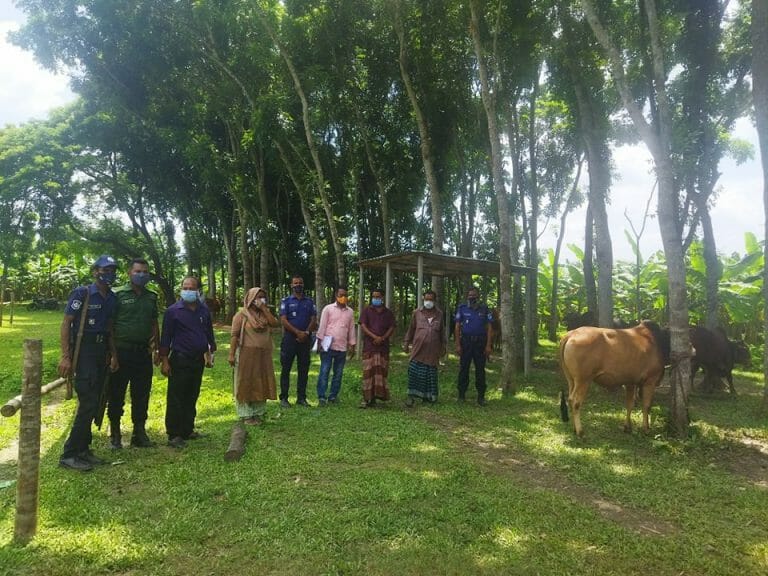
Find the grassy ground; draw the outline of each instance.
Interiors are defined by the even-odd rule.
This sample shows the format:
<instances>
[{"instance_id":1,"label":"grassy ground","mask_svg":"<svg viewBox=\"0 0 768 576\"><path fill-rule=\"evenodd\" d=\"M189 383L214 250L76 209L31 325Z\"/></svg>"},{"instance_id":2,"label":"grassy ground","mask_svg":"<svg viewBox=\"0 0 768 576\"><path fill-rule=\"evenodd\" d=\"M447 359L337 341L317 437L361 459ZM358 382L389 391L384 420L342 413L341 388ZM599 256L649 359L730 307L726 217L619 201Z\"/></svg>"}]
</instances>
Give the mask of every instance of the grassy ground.
<instances>
[{"instance_id":1,"label":"grassy ground","mask_svg":"<svg viewBox=\"0 0 768 576\"><path fill-rule=\"evenodd\" d=\"M223 461L234 416L225 350L219 353L215 369L206 371L197 424L210 435L177 452L164 446L109 453L106 432L95 433L94 451L117 462L84 475L56 467L76 404L54 395L45 413L38 537L24 548L12 544L15 488L0 489L0 573L33 575L98 574L164 575L209 574L584 574L737 575L768 573L768 429L758 410L762 391L756 374L740 373L735 381L740 394L691 398L692 437L684 443L664 437L665 399L662 389L652 414L652 435L621 433L623 418L620 397L592 387L583 416L586 438L578 441L559 419L557 396L562 381L546 345L533 373L513 398L494 391L486 408L455 403L456 358L450 356L440 375L442 397L437 407L404 408L406 356L395 353L390 378L394 399L385 409L358 410L360 367L357 361L347 363L340 406L281 410L270 402L267 425L251 432L245 457L235 464ZM45 339L47 380L53 379L58 314L41 313L17 315L16 326L0 328L0 345L5 359L0 370L0 392L7 398L18 391L22 327ZM165 380L157 375L150 410L149 435L162 444ZM17 436L18 418L0 420L0 450ZM0 481L15 478L14 462L0 465ZM312 401L319 360L313 359L309 390ZM490 383L497 378L498 363L491 363ZM226 343L226 333L218 332L219 343Z\"/></svg>"}]
</instances>

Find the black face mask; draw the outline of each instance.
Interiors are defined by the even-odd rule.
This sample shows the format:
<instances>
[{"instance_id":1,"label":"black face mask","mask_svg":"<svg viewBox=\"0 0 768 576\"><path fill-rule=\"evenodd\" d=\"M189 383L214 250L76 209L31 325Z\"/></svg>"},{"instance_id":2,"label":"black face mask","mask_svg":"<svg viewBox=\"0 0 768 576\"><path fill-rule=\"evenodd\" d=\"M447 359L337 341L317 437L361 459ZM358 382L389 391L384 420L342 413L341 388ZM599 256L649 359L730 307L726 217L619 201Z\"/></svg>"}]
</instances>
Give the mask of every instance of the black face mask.
<instances>
[{"instance_id":1,"label":"black face mask","mask_svg":"<svg viewBox=\"0 0 768 576\"><path fill-rule=\"evenodd\" d=\"M304 288L304 286L300 284L298 285L293 285L292 288L294 293L299 294L303 294Z\"/></svg>"},{"instance_id":2,"label":"black face mask","mask_svg":"<svg viewBox=\"0 0 768 576\"><path fill-rule=\"evenodd\" d=\"M472 298L468 298L468 302L470 306L474 306L477 302L479 300L475 297L470 297Z\"/></svg>"}]
</instances>

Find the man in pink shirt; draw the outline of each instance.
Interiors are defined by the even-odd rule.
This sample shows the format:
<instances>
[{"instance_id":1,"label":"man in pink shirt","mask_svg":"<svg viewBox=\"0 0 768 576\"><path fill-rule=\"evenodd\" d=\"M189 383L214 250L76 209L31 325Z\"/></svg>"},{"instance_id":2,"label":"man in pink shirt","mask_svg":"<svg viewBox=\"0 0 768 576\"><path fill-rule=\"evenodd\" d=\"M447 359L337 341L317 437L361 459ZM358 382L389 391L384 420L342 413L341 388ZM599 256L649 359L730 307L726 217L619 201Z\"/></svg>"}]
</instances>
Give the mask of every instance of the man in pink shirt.
<instances>
[{"instance_id":1,"label":"man in pink shirt","mask_svg":"<svg viewBox=\"0 0 768 576\"><path fill-rule=\"evenodd\" d=\"M324 307L321 314L320 324L316 334L321 360L317 386L317 394L320 406L326 406L328 402L333 403L337 402L341 387L343 371L347 356L347 352L354 356L356 341L353 310L347 306L347 288L338 287L335 294L337 301ZM326 398L327 383L332 366L333 374L330 393Z\"/></svg>"}]
</instances>

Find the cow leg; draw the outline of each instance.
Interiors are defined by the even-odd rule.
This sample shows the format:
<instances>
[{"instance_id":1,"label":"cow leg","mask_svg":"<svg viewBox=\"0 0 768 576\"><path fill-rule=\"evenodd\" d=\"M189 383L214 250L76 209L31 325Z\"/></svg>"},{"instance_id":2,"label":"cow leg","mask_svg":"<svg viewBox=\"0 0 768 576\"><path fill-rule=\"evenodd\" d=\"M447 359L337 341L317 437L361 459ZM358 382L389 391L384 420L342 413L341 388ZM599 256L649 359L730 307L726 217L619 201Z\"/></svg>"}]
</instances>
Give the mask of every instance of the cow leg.
<instances>
[{"instance_id":1,"label":"cow leg","mask_svg":"<svg viewBox=\"0 0 768 576\"><path fill-rule=\"evenodd\" d=\"M634 405L636 388L634 384L627 384L625 388L626 417L624 428L625 433L630 433L632 430L632 426L631 415Z\"/></svg>"},{"instance_id":2,"label":"cow leg","mask_svg":"<svg viewBox=\"0 0 768 576\"><path fill-rule=\"evenodd\" d=\"M729 387L729 391L732 395L736 395L737 394L734 386L733 381L732 373L729 372L726 377Z\"/></svg>"},{"instance_id":3,"label":"cow leg","mask_svg":"<svg viewBox=\"0 0 768 576\"><path fill-rule=\"evenodd\" d=\"M588 383L575 380L569 388L569 401L573 417L574 433L579 437L583 436L583 431L580 420L580 410L585 400L588 387Z\"/></svg>"},{"instance_id":4,"label":"cow leg","mask_svg":"<svg viewBox=\"0 0 768 576\"><path fill-rule=\"evenodd\" d=\"M645 384L641 389L642 399L643 431L646 435L650 432L649 417L650 407L651 407L655 386L652 384Z\"/></svg>"}]
</instances>

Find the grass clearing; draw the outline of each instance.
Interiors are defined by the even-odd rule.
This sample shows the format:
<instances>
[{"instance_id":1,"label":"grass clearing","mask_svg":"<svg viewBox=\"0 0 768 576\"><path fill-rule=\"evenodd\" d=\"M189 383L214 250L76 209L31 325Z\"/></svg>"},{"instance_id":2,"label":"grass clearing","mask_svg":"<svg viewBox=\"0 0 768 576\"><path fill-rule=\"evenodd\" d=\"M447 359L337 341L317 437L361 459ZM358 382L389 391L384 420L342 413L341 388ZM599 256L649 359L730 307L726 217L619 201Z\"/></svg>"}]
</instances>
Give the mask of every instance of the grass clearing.
<instances>
[{"instance_id":1,"label":"grass clearing","mask_svg":"<svg viewBox=\"0 0 768 576\"><path fill-rule=\"evenodd\" d=\"M664 437L663 389L652 412L652 435L624 434L622 399L592 386L583 414L586 438L575 439L568 424L560 423L557 398L562 379L553 362L554 348L544 345L533 373L513 398L493 390L488 407L455 403L456 359L450 356L440 373L441 397L438 406L404 409L406 357L395 352L390 382L394 398L385 409L359 410L360 364L347 362L340 406L284 409L270 401L266 425L251 432L243 460L230 464L223 460L235 414L230 392L231 372L225 361L226 333L216 332L221 348L214 370L206 370L197 423L208 435L179 452L164 446L165 380L158 375L154 381L148 429L158 448L109 453L107 431L95 432L94 451L122 463L82 475L56 467L76 403L59 401L45 412L38 537L23 549L12 544L15 488L0 489L0 573L25 575L124 574L160 575L249 573L278 574L693 574L732 575L768 573L768 430L758 410L762 392L758 375L738 373L738 396L691 397L692 437L684 443ZM24 323L45 341L45 380L54 379L59 314L38 312L17 316L14 329ZM4 399L19 392L22 335L0 329L0 346L4 353L0 387ZM0 451L18 435L18 418L0 419ZM0 480L16 478L13 461L0 464ZM319 362L313 357L309 388L312 401ZM488 382L494 382L499 365L492 362Z\"/></svg>"}]
</instances>

